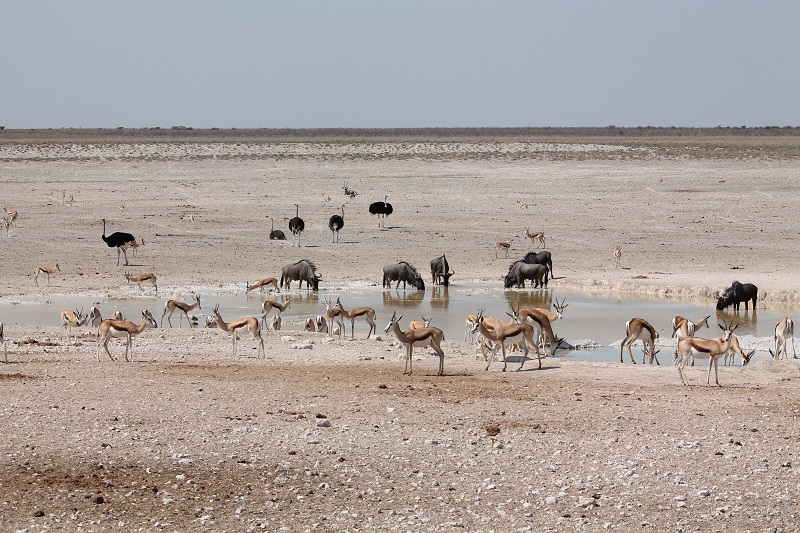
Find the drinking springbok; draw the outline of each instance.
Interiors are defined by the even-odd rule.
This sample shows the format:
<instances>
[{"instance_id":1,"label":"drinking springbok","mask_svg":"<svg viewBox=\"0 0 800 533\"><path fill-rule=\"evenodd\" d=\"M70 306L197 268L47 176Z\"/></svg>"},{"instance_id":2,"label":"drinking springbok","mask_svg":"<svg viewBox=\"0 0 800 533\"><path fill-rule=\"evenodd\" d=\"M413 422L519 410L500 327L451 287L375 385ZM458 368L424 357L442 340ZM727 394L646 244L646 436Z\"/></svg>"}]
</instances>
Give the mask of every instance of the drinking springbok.
<instances>
[{"instance_id":1,"label":"drinking springbok","mask_svg":"<svg viewBox=\"0 0 800 533\"><path fill-rule=\"evenodd\" d=\"M636 364L632 354L631 346L638 340L641 339L643 343L643 365L645 362L645 358L648 358L649 363L652 364L654 360L660 366L656 354L661 350L655 350L655 342L659 337L658 333L652 325L644 319L638 318L634 318L626 322L626 336L623 340L620 346L620 362L623 363L623 351L626 346L628 349L630 358L633 364Z\"/></svg>"}]
</instances>

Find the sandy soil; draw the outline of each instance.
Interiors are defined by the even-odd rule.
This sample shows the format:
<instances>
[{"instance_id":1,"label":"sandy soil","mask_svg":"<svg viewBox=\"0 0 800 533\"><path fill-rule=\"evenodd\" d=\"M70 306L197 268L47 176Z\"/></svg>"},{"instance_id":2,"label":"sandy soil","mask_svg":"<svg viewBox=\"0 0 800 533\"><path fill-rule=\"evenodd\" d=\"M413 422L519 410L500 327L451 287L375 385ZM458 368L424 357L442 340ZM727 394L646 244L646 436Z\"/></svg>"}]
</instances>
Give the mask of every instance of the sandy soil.
<instances>
[{"instance_id":1,"label":"sandy soil","mask_svg":"<svg viewBox=\"0 0 800 533\"><path fill-rule=\"evenodd\" d=\"M485 371L470 345L446 340L446 376L435 377L436 359L419 351L412 376L402 376L401 350L392 336L329 341L322 335L266 333L267 360L256 360L254 341L242 338L242 358L230 355L230 339L220 330L149 330L134 341L136 362L96 360L93 333L68 342L57 328L15 325L13 316L2 316L10 364L0 366L0 522L5 530L350 530L363 529L505 531L636 529L645 525L657 530L794 530L797 524L800 369L792 360L720 369L721 388L705 387L705 368L689 369L690 388L681 386L676 369L545 359L541 370L530 360L522 372ZM41 145L2 146L0 196L6 208L19 210L19 219L0 240L0 297L31 294L138 294L100 237L104 217L109 231L128 231L146 242L126 270L157 273L161 296L184 295L192 288L226 291L258 278L279 275L281 266L305 257L317 262L326 283L379 283L382 264L405 258L426 271L429 260L445 251L458 280L499 284L509 260L495 257L494 241L514 238L512 257L528 251L525 228L544 230L554 258L555 286L707 297L736 278L759 285L761 306L800 302L797 256L797 160L593 159L591 150L575 149L570 159L555 161L512 157L501 149L431 157L427 147L320 150L287 157L266 153L210 158L214 146L175 147L152 145L148 153L112 146L46 155ZM270 215L283 231L296 202L307 225L300 248L267 239ZM382 231L366 207L386 194L396 210ZM345 225L339 244L332 244L326 220L345 204ZM34 265L61 266L50 287L32 284ZM612 250L622 245L622 269L613 268ZM345 182L360 194L350 203L341 191Z\"/></svg>"}]
</instances>

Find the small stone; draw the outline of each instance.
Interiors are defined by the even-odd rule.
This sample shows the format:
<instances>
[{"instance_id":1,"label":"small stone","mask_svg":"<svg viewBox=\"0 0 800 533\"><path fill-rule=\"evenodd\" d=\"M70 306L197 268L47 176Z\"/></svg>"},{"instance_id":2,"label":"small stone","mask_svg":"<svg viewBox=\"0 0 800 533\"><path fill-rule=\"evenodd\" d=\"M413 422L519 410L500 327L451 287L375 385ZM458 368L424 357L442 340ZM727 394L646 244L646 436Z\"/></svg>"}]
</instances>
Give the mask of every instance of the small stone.
<instances>
[{"instance_id":1,"label":"small stone","mask_svg":"<svg viewBox=\"0 0 800 533\"><path fill-rule=\"evenodd\" d=\"M45 515L44 511L40 510L37 510L34 514L33 516L36 517L41 517L45 516Z\"/></svg>"},{"instance_id":2,"label":"small stone","mask_svg":"<svg viewBox=\"0 0 800 533\"><path fill-rule=\"evenodd\" d=\"M703 490L698 491L698 496L701 497L706 497L710 496L711 492L707 489L703 489Z\"/></svg>"},{"instance_id":3,"label":"small stone","mask_svg":"<svg viewBox=\"0 0 800 533\"><path fill-rule=\"evenodd\" d=\"M588 509L593 508L598 506L597 501L593 498L581 498L578 502L578 507L581 508L586 508Z\"/></svg>"},{"instance_id":4,"label":"small stone","mask_svg":"<svg viewBox=\"0 0 800 533\"><path fill-rule=\"evenodd\" d=\"M558 503L558 498L554 496L549 496L545 498L545 503L548 505L554 505Z\"/></svg>"},{"instance_id":5,"label":"small stone","mask_svg":"<svg viewBox=\"0 0 800 533\"><path fill-rule=\"evenodd\" d=\"M495 436L499 434L500 432L500 427L494 424L490 424L485 427L487 435L491 436Z\"/></svg>"},{"instance_id":6,"label":"small stone","mask_svg":"<svg viewBox=\"0 0 800 533\"><path fill-rule=\"evenodd\" d=\"M94 499L94 503L97 504L102 504L104 503L104 499L102 496L98 496Z\"/></svg>"},{"instance_id":7,"label":"small stone","mask_svg":"<svg viewBox=\"0 0 800 533\"><path fill-rule=\"evenodd\" d=\"M316 426L319 427L331 427L331 423L329 419L325 418L320 418L322 419L317 419Z\"/></svg>"}]
</instances>

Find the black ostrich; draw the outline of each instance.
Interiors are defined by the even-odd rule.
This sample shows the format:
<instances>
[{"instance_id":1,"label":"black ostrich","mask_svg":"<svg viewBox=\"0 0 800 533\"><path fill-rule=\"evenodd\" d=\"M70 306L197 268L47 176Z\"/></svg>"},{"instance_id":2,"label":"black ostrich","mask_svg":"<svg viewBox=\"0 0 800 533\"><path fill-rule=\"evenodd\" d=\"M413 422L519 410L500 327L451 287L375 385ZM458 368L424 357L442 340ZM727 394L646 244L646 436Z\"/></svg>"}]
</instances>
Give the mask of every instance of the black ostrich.
<instances>
[{"instance_id":1,"label":"black ostrich","mask_svg":"<svg viewBox=\"0 0 800 533\"><path fill-rule=\"evenodd\" d=\"M329 227L332 232L332 242L340 242L339 241L339 233L340 229L344 226L344 206L343 204L341 209L342 213L341 216L337 214L332 216L329 221ZM333 239L335 235L335 241Z\"/></svg>"},{"instance_id":2,"label":"black ostrich","mask_svg":"<svg viewBox=\"0 0 800 533\"><path fill-rule=\"evenodd\" d=\"M269 240L286 240L286 237L283 231L274 229L274 220L270 216L271 224L271 231L269 235Z\"/></svg>"},{"instance_id":3,"label":"black ostrich","mask_svg":"<svg viewBox=\"0 0 800 533\"><path fill-rule=\"evenodd\" d=\"M295 203L296 207L296 216L289 220L289 228L293 235L293 246L295 235L297 238L297 245L300 246L300 234L304 231L305 225L303 219L299 217L299 205Z\"/></svg>"},{"instance_id":4,"label":"black ostrich","mask_svg":"<svg viewBox=\"0 0 800 533\"><path fill-rule=\"evenodd\" d=\"M106 238L106 219L103 219L103 233L102 238L108 247L116 247L117 249L118 257L117 266L119 266L120 252L123 253L125 260L125 266L128 266L127 254L126 251L128 246L135 242L135 238L132 234L124 232L115 232Z\"/></svg>"},{"instance_id":5,"label":"black ostrich","mask_svg":"<svg viewBox=\"0 0 800 533\"><path fill-rule=\"evenodd\" d=\"M391 204L387 202L388 196L385 196L384 202L375 202L370 204L369 209L370 214L374 215L378 215L379 223L379 229L381 226L381 220L383 220L383 226L385 229L385 217L389 215L393 212L393 208Z\"/></svg>"}]
</instances>

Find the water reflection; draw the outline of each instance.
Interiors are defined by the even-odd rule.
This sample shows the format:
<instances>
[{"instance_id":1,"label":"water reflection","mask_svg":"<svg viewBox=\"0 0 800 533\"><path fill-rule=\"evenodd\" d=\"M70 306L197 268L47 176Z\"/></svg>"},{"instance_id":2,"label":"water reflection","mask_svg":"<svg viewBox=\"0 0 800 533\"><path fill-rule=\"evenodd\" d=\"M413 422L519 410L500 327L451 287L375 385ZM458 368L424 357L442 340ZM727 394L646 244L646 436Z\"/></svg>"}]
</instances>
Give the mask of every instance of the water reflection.
<instances>
[{"instance_id":1,"label":"water reflection","mask_svg":"<svg viewBox=\"0 0 800 533\"><path fill-rule=\"evenodd\" d=\"M445 310L449 308L450 300L449 287L436 285L432 287L430 306L434 309L441 309Z\"/></svg>"},{"instance_id":2,"label":"water reflection","mask_svg":"<svg viewBox=\"0 0 800 533\"><path fill-rule=\"evenodd\" d=\"M528 291L524 290L519 291L513 290L504 290L503 295L510 306L516 309L519 305L523 308L528 307L533 307L550 309L553 302L553 294L551 290L532 290Z\"/></svg>"},{"instance_id":3,"label":"water reflection","mask_svg":"<svg viewBox=\"0 0 800 533\"><path fill-rule=\"evenodd\" d=\"M382 292L383 300L383 306L387 308L419 308L425 297L425 291L416 290L400 291L397 289L387 289Z\"/></svg>"},{"instance_id":4,"label":"water reflection","mask_svg":"<svg viewBox=\"0 0 800 533\"><path fill-rule=\"evenodd\" d=\"M755 329L758 322L756 309L748 310L733 311L729 312L725 310L721 311L716 311L716 315L718 322L724 321L729 324L732 323L738 323L740 328L749 329Z\"/></svg>"}]
</instances>

